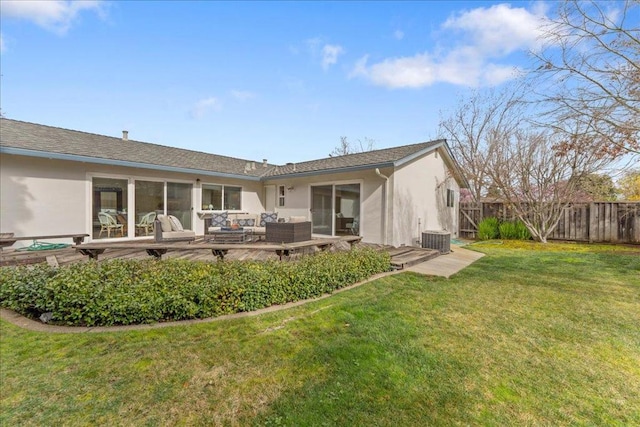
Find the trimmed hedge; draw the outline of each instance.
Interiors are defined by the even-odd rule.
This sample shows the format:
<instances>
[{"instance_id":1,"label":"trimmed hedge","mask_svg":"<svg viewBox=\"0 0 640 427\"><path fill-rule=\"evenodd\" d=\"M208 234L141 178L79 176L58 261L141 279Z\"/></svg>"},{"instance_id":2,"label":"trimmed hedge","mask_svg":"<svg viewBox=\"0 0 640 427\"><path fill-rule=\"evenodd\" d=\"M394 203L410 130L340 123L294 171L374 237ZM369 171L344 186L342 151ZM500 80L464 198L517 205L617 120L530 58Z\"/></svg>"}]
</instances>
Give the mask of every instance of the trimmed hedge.
<instances>
[{"instance_id":1,"label":"trimmed hedge","mask_svg":"<svg viewBox=\"0 0 640 427\"><path fill-rule=\"evenodd\" d=\"M0 305L35 319L45 312L52 312L52 323L81 326L99 326L137 324L176 320L204 318L243 311L251 311L274 305L316 297L355 283L376 274L390 269L389 253L368 248L356 248L345 252L324 252L289 262L269 261L230 261L211 263L180 260L114 260L98 263L93 261L71 265L54 269L44 264L30 267L0 267Z\"/></svg>"}]
</instances>

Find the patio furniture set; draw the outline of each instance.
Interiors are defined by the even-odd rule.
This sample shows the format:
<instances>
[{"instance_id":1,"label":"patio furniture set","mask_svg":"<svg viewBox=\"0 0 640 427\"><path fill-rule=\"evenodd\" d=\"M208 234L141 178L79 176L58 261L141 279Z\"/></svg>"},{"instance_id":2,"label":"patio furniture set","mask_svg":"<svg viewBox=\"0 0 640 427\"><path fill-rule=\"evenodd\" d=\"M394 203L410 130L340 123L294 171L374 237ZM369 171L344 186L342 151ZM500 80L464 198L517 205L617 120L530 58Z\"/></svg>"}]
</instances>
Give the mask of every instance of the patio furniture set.
<instances>
[{"instance_id":1,"label":"patio furniture set","mask_svg":"<svg viewBox=\"0 0 640 427\"><path fill-rule=\"evenodd\" d=\"M280 258L289 256L292 252L306 248L315 247L323 250L339 241L345 241L352 244L361 241L361 236L351 236L339 238L312 239L311 222L304 217L291 217L285 222L278 220L277 214L265 213L261 215L262 222L257 225L254 218L247 218L248 214L233 214L232 220L226 213L205 216L206 233L202 243L191 244L195 239L195 233L190 230L184 230L178 219L171 215L157 215L154 225L154 241L150 243L137 242L133 243L91 243L74 246L81 253L95 259L107 249L144 249L149 255L160 258L170 250L181 251L185 250L208 249L219 259L223 260L229 249L246 249L275 251ZM185 241L189 244L179 243Z\"/></svg>"},{"instance_id":2,"label":"patio furniture set","mask_svg":"<svg viewBox=\"0 0 640 427\"><path fill-rule=\"evenodd\" d=\"M219 212L210 214L204 217L205 223L205 240L218 243L243 243L263 240L274 243L293 243L311 240L311 223L302 216L293 216L286 220L279 218L277 213L266 212L259 215L240 213Z\"/></svg>"},{"instance_id":3,"label":"patio furniture set","mask_svg":"<svg viewBox=\"0 0 640 427\"><path fill-rule=\"evenodd\" d=\"M125 236L127 224L126 213L113 213L104 211L106 212L99 212L98 217L100 228L98 238L101 238L103 233L107 232L107 238L110 238L112 234L116 237L119 233L121 237ZM138 232L142 235L151 235L154 231L154 222L156 218L156 212L150 212L144 215L143 215L139 222L135 224L136 232Z\"/></svg>"}]
</instances>

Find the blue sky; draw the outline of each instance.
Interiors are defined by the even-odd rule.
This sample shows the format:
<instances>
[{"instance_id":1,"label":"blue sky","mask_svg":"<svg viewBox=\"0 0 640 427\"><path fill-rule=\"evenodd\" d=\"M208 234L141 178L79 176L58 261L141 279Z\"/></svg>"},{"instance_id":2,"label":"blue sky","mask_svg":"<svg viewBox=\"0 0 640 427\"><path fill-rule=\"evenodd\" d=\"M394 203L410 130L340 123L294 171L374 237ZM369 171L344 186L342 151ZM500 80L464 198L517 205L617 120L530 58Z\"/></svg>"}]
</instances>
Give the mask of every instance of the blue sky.
<instances>
[{"instance_id":1,"label":"blue sky","mask_svg":"<svg viewBox=\"0 0 640 427\"><path fill-rule=\"evenodd\" d=\"M511 79L519 68L527 67L527 50L537 46L538 27L551 6L542 2L218 2L124 1L120 2L14 1L0 1L1 109L7 118L114 136L126 128L131 139L261 161L282 164L326 157L345 135L351 141L372 139L376 149L415 143L436 138L440 111L454 107L457 97L473 88L498 85Z\"/></svg>"}]
</instances>

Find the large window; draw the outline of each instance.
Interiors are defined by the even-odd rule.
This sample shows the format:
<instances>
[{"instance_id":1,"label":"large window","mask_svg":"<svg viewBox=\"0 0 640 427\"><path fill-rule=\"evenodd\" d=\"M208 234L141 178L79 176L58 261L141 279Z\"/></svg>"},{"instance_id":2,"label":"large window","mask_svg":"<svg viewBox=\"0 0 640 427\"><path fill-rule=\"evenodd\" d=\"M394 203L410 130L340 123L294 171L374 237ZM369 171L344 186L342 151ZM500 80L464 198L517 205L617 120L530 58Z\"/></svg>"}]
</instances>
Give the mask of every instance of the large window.
<instances>
[{"instance_id":1,"label":"large window","mask_svg":"<svg viewBox=\"0 0 640 427\"><path fill-rule=\"evenodd\" d=\"M202 208L205 210L241 210L241 199L242 187L228 186L208 184L203 184L202 189Z\"/></svg>"},{"instance_id":2,"label":"large window","mask_svg":"<svg viewBox=\"0 0 640 427\"><path fill-rule=\"evenodd\" d=\"M222 210L222 185L212 185L204 184L202 187L202 205L203 210Z\"/></svg>"}]
</instances>

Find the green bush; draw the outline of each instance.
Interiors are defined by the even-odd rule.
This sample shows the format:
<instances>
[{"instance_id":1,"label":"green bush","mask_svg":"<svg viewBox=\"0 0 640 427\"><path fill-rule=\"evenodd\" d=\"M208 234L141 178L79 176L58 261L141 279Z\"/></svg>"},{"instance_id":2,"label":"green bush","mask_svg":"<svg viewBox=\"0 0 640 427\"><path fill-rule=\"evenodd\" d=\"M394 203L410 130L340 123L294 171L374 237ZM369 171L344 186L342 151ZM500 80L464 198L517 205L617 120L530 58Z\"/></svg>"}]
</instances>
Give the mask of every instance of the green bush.
<instances>
[{"instance_id":1,"label":"green bush","mask_svg":"<svg viewBox=\"0 0 640 427\"><path fill-rule=\"evenodd\" d=\"M499 228L499 235L501 239L508 240L527 240L531 239L531 235L529 231L526 227L522 222L518 220L519 221L507 221L500 223Z\"/></svg>"},{"instance_id":2,"label":"green bush","mask_svg":"<svg viewBox=\"0 0 640 427\"><path fill-rule=\"evenodd\" d=\"M486 240L497 239L499 236L499 222L497 218L493 217L487 217L482 220L478 225L478 238L481 240Z\"/></svg>"},{"instance_id":3,"label":"green bush","mask_svg":"<svg viewBox=\"0 0 640 427\"><path fill-rule=\"evenodd\" d=\"M33 267L0 267L0 305L35 319L45 312L51 312L53 323L81 326L120 325L187 319L203 318L242 311L251 311L270 306L319 296L368 278L372 275L391 269L389 253L368 248L358 248L347 252L324 252L289 262L269 261L230 261L211 263L180 260L113 260L99 263L95 262L80 263L54 269L44 265Z\"/></svg>"}]
</instances>

